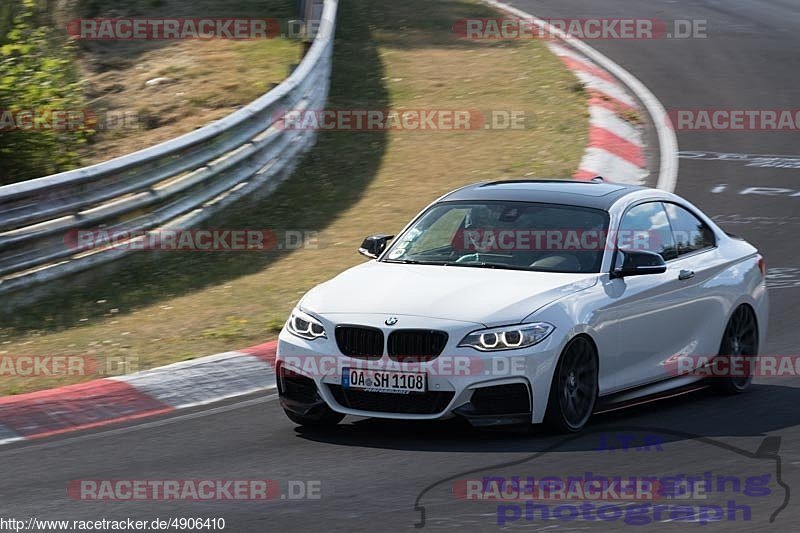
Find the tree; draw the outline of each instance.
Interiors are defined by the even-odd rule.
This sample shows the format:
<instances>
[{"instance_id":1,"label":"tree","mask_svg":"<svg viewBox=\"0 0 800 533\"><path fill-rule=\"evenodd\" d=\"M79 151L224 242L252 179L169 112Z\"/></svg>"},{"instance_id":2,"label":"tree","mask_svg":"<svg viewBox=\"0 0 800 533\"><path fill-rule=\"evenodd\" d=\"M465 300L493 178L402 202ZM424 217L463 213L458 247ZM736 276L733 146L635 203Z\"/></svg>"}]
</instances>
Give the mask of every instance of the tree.
<instances>
[{"instance_id":1,"label":"tree","mask_svg":"<svg viewBox=\"0 0 800 533\"><path fill-rule=\"evenodd\" d=\"M73 114L84 113L84 101L74 62L74 47L51 28L36 22L36 0L24 0L17 4L11 16L12 21L4 39L0 38L0 97L0 184L15 182L74 168L79 164L78 149L93 132L88 122L83 129L73 125L53 127L53 117L68 111ZM28 121L20 122L19 117L34 114L39 120L35 123ZM4 16L0 10L0 20Z\"/></svg>"}]
</instances>

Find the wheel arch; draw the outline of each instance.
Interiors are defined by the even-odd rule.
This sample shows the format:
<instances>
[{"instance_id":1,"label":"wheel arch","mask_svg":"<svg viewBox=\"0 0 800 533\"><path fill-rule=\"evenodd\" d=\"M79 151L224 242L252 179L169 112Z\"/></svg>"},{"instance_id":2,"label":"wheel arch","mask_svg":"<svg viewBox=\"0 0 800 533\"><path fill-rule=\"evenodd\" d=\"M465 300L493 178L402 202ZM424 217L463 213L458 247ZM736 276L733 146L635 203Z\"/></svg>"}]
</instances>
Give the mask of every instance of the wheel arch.
<instances>
[{"instance_id":1,"label":"wheel arch","mask_svg":"<svg viewBox=\"0 0 800 533\"><path fill-rule=\"evenodd\" d=\"M742 307L748 308L755 322L758 339L757 349L760 354L760 350L762 339L761 322L760 324L758 313L753 303L747 299L743 299L732 305L724 323L723 329L720 333L719 343L718 344L721 348L727 328L733 316L738 309Z\"/></svg>"},{"instance_id":2,"label":"wheel arch","mask_svg":"<svg viewBox=\"0 0 800 533\"><path fill-rule=\"evenodd\" d=\"M564 422L560 410L557 406L556 399L558 383L559 378L558 373L565 355L574 342L578 340L585 340L588 344L590 348L594 359L595 367L595 386L594 402L589 409L588 417L584 423L590 418L595 408L600 395L599 378L599 353L597 344L590 334L585 331L579 331L566 338L555 361L549 387L548 394L547 408L543 421L560 431L579 431L579 429L567 429L569 424ZM556 422L557 419L562 422Z\"/></svg>"}]
</instances>

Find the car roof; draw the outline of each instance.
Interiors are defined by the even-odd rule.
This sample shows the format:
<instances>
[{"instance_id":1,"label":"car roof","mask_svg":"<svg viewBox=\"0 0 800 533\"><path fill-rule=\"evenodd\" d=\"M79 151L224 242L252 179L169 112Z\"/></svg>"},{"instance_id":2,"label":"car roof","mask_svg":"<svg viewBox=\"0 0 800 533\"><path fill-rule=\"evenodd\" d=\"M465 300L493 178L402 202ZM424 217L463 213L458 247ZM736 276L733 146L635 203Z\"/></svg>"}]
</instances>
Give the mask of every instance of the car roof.
<instances>
[{"instance_id":1,"label":"car roof","mask_svg":"<svg viewBox=\"0 0 800 533\"><path fill-rule=\"evenodd\" d=\"M590 181L564 180L510 180L478 183L455 190L440 199L442 201L475 201L479 200L537 202L559 204L607 210L617 201L625 195L645 189L644 187L607 182L596 178Z\"/></svg>"}]
</instances>

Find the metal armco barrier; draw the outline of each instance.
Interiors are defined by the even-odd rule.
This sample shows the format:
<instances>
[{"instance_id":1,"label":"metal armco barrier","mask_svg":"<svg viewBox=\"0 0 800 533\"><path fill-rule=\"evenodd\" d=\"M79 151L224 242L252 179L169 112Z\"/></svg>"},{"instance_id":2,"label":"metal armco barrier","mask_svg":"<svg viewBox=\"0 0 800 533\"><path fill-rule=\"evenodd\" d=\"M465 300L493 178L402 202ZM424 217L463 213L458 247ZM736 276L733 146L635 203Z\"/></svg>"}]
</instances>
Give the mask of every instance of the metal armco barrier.
<instances>
[{"instance_id":1,"label":"metal armco barrier","mask_svg":"<svg viewBox=\"0 0 800 533\"><path fill-rule=\"evenodd\" d=\"M293 169L301 154L314 145L315 131L281 128L281 113L290 109L320 109L324 107L329 88L337 6L337 0L324 0L320 24L312 45L299 65L285 81L249 105L207 126L161 144L93 166L0 187L0 294L48 281L116 259L128 251L125 247L78 250L67 245L68 236L79 230L136 231L188 228L234 200L286 175Z\"/></svg>"}]
</instances>

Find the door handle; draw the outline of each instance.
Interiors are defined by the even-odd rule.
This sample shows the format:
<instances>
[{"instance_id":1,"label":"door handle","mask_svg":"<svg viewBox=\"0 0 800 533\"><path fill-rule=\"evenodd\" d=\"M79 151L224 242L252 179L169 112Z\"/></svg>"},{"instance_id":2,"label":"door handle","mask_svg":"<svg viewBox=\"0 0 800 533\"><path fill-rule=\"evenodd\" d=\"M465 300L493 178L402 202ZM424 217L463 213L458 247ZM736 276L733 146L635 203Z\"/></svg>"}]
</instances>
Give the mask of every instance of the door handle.
<instances>
[{"instance_id":1,"label":"door handle","mask_svg":"<svg viewBox=\"0 0 800 533\"><path fill-rule=\"evenodd\" d=\"M687 280L692 278L695 276L695 272L691 270L681 270L678 277L679 280Z\"/></svg>"}]
</instances>

